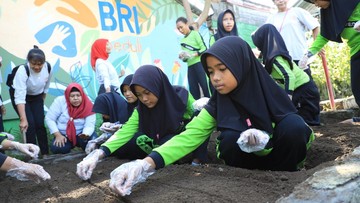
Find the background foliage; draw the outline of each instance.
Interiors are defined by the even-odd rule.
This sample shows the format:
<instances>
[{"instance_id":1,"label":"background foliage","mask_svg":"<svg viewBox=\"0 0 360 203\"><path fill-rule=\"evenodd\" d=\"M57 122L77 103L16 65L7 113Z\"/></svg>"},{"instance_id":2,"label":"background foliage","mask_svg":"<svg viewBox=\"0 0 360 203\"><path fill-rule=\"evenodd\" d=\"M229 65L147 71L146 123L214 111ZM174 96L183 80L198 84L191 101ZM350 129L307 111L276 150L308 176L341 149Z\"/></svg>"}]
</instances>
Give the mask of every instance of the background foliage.
<instances>
[{"instance_id":1,"label":"background foliage","mask_svg":"<svg viewBox=\"0 0 360 203\"><path fill-rule=\"evenodd\" d=\"M335 99L338 99L347 97L352 96L352 93L350 83L350 58L349 49L346 43L339 43L329 42L324 48L326 52L327 65L332 84ZM327 100L329 99L328 94L324 69L321 57L317 56L315 60L311 65L311 69L313 78L319 89L321 101Z\"/></svg>"}]
</instances>

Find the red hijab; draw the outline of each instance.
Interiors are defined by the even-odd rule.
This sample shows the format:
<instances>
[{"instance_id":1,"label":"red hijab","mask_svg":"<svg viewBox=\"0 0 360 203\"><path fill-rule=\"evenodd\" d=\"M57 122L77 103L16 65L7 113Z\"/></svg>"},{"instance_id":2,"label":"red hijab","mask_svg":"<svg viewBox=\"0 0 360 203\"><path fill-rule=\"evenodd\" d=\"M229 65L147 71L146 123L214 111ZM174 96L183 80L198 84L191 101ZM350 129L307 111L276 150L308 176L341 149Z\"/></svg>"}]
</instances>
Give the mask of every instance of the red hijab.
<instances>
[{"instance_id":1,"label":"red hijab","mask_svg":"<svg viewBox=\"0 0 360 203\"><path fill-rule=\"evenodd\" d=\"M92 103L84 92L82 87L79 84L75 83L70 83L66 89L65 92L65 96L66 102L68 109L68 111L70 118L67 124L66 132L68 139L72 142L74 147L76 144L76 131L73 119L84 118L90 115L95 114L92 111L93 104ZM69 99L71 91L74 87L75 88L79 91L81 96L82 96L82 102L78 107L74 107L70 102L70 99Z\"/></svg>"},{"instance_id":2,"label":"red hijab","mask_svg":"<svg viewBox=\"0 0 360 203\"><path fill-rule=\"evenodd\" d=\"M93 44L91 50L91 65L93 70L95 71L95 67L96 61L99 57L100 58L104 60L107 60L109 56L109 55L106 50L106 45L108 41L107 39L97 39Z\"/></svg>"}]
</instances>

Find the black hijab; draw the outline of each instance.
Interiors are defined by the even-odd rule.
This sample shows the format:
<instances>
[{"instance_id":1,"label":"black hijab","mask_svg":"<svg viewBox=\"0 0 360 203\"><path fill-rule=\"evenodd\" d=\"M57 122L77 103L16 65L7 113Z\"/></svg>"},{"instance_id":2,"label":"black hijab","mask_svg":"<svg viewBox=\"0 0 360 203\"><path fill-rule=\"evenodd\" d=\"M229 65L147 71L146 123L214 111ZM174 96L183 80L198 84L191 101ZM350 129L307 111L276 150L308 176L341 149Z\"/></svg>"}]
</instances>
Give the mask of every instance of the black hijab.
<instances>
[{"instance_id":1,"label":"black hijab","mask_svg":"<svg viewBox=\"0 0 360 203\"><path fill-rule=\"evenodd\" d=\"M217 33L213 36L215 37L215 41L226 36L238 36L238 34L236 22L234 14L230 9L228 9L223 12L219 14L217 24ZM226 13L230 13L233 17L234 21L234 25L233 29L229 32L226 31L223 25L223 18Z\"/></svg>"},{"instance_id":2,"label":"black hijab","mask_svg":"<svg viewBox=\"0 0 360 203\"><path fill-rule=\"evenodd\" d=\"M271 73L274 61L276 56L282 56L288 61L291 68L292 70L292 59L287 49L284 41L280 34L277 30L274 25L270 24L264 24L264 25L258 28L255 33L252 34L252 38L254 45L256 45L262 53L263 63L265 66L265 68L269 74Z\"/></svg>"},{"instance_id":3,"label":"black hijab","mask_svg":"<svg viewBox=\"0 0 360 203\"><path fill-rule=\"evenodd\" d=\"M269 133L273 132L272 122L276 123L280 122L283 118L290 114L295 114L296 110L294 106L283 89L280 88L273 80L255 57L249 45L239 37L231 36L217 40L201 57L201 61L206 72L209 75L207 68L206 58L210 55L214 56L224 64L232 73L236 79L238 84L236 88L230 93L225 95L215 92L208 103L205 107L210 114L216 118L217 122L218 128L228 128L240 131L243 131L250 127L263 130Z\"/></svg>"},{"instance_id":4,"label":"black hijab","mask_svg":"<svg viewBox=\"0 0 360 203\"><path fill-rule=\"evenodd\" d=\"M320 31L322 36L323 36L329 40L337 42L342 42L341 35L349 18L354 11L360 0L330 0L330 6L326 9L320 9L321 21Z\"/></svg>"},{"instance_id":5,"label":"black hijab","mask_svg":"<svg viewBox=\"0 0 360 203\"><path fill-rule=\"evenodd\" d=\"M129 74L131 75L126 76L123 81L123 82L120 86L120 90L123 95L123 91L124 85L126 85L130 86L133 76L133 74ZM136 100L136 102L130 103L128 103L128 110L129 118L138 104L138 102L139 100Z\"/></svg>"},{"instance_id":6,"label":"black hijab","mask_svg":"<svg viewBox=\"0 0 360 203\"><path fill-rule=\"evenodd\" d=\"M138 68L135 72L130 87L134 94L135 92L134 86L138 85L146 89L156 96L158 99L156 106L150 109L140 101L137 107L139 115L139 130L152 138L160 138L166 135L175 133L183 120L183 116L186 110L188 97L188 92L185 88L172 86L167 77L162 70L155 66L151 65L145 65Z\"/></svg>"},{"instance_id":7,"label":"black hijab","mask_svg":"<svg viewBox=\"0 0 360 203\"><path fill-rule=\"evenodd\" d=\"M127 121L129 117L128 116L127 103L124 98L119 95L118 93L111 92L98 95L95 100L92 111L96 113L98 113L105 114L110 116L110 121L108 122L114 123L118 121L122 124L126 122Z\"/></svg>"}]
</instances>

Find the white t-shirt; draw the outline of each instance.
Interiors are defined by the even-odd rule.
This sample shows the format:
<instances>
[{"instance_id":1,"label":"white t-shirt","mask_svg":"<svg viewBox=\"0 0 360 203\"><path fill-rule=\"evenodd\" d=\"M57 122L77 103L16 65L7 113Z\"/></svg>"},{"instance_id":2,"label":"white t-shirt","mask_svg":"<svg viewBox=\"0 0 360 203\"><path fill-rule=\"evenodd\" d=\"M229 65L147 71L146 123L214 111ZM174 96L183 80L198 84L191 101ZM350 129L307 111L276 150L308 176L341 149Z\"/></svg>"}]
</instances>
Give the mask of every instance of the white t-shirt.
<instances>
[{"instance_id":1,"label":"white t-shirt","mask_svg":"<svg viewBox=\"0 0 360 203\"><path fill-rule=\"evenodd\" d=\"M100 85L104 84L105 90L107 87L114 86L115 86L119 88L120 86L119 78L115 68L114 67L109 61L101 59L97 59L96 62L95 66L96 68L96 77Z\"/></svg>"},{"instance_id":2,"label":"white t-shirt","mask_svg":"<svg viewBox=\"0 0 360 203\"><path fill-rule=\"evenodd\" d=\"M48 70L47 63L44 63L43 67L39 73L34 72L30 67L29 63L28 62L29 72L29 78L27 75L26 70L24 65L21 65L18 69L13 80L13 84L12 86L15 90L14 96L15 98L15 104L25 104L26 102L26 95L38 95L42 93L47 93L49 88L50 82L50 80L52 73L49 74Z\"/></svg>"},{"instance_id":3,"label":"white t-shirt","mask_svg":"<svg viewBox=\"0 0 360 203\"><path fill-rule=\"evenodd\" d=\"M267 19L266 23L273 24L277 29L280 33L284 40L290 55L293 60L300 60L306 52L308 48L307 41L305 33L314 29L320 26L318 20L312 16L309 12L301 8L296 7L288 9L287 11L277 13Z\"/></svg>"}]
</instances>

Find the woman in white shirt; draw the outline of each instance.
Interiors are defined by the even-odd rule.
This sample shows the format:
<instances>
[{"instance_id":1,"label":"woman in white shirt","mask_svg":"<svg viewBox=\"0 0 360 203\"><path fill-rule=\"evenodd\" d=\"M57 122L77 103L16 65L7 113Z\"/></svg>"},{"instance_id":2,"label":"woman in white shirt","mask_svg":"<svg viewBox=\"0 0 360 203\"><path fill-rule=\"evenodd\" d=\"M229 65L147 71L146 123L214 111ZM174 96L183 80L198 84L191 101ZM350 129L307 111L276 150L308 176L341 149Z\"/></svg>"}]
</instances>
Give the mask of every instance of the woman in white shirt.
<instances>
[{"instance_id":1,"label":"woman in white shirt","mask_svg":"<svg viewBox=\"0 0 360 203\"><path fill-rule=\"evenodd\" d=\"M98 81L100 85L98 93L98 95L102 93L109 92L116 92L120 86L119 78L115 68L114 67L108 59L112 49L111 43L106 39L97 39L93 44L91 50L91 65L96 74L96 78Z\"/></svg>"},{"instance_id":2,"label":"woman in white shirt","mask_svg":"<svg viewBox=\"0 0 360 203\"><path fill-rule=\"evenodd\" d=\"M75 83L70 83L66 89L64 95L56 98L50 107L46 115L45 120L51 134L53 134L54 138L50 147L51 150L54 154L59 153L65 154L70 152L75 146L80 147L84 150L88 141L96 137L95 129L96 115L92 111L93 105L79 84Z\"/></svg>"},{"instance_id":3,"label":"woman in white shirt","mask_svg":"<svg viewBox=\"0 0 360 203\"><path fill-rule=\"evenodd\" d=\"M17 71L14 78L12 88L9 89L14 92L14 97L11 98L15 105L15 109L18 114L20 119L20 123L19 125L21 132L26 132L26 142L29 143L36 144L37 140L42 155L47 155L49 152L47 135L44 122L44 101L49 88L51 75L50 69L45 61L46 61L44 52L35 45L34 48L29 51L27 57L27 71L24 65L20 66Z\"/></svg>"}]
</instances>

